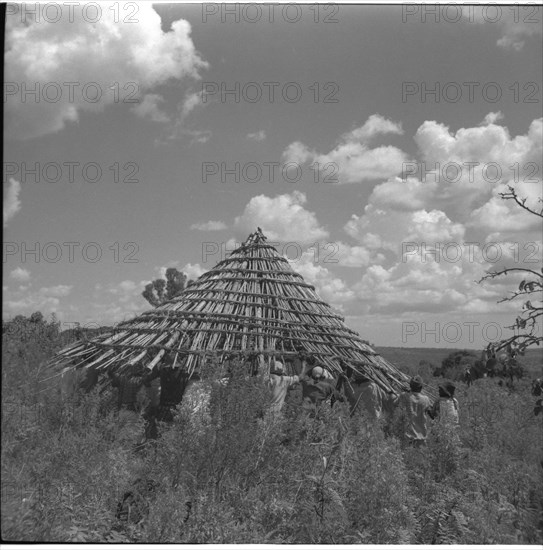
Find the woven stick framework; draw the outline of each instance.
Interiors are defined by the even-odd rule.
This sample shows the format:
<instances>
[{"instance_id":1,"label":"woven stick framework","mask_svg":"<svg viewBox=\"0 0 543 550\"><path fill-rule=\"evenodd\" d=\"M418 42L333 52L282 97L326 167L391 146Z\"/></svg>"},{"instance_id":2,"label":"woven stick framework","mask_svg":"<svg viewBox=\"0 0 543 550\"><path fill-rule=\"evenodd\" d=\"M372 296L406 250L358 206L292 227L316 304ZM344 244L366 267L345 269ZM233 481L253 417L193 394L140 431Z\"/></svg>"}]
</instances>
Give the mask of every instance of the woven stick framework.
<instances>
[{"instance_id":1,"label":"woven stick framework","mask_svg":"<svg viewBox=\"0 0 543 550\"><path fill-rule=\"evenodd\" d=\"M312 285L308 284L274 248L259 229L225 259L170 301L118 325L111 331L87 341L79 341L60 351L52 360L51 366L64 370L92 365L101 371L109 367L125 369L145 359L147 368L153 368L167 351L177 352L182 359L177 364L191 373L198 370L210 354L224 358L235 352L244 356L262 354L268 361L295 358L301 351L314 355L332 374L341 374L341 360L387 390L402 390L408 388L408 377L389 363L364 342L357 333L346 326L342 317L333 313L329 305L320 298Z\"/></svg>"}]
</instances>

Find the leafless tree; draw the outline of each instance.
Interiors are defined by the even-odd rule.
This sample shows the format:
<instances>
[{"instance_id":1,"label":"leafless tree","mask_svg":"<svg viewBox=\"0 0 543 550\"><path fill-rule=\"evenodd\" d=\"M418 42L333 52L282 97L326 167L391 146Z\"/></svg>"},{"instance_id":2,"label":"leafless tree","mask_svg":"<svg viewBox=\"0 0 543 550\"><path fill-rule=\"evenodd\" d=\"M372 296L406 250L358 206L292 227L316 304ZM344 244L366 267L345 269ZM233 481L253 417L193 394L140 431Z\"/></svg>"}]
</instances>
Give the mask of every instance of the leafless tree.
<instances>
[{"instance_id":1,"label":"leafless tree","mask_svg":"<svg viewBox=\"0 0 543 550\"><path fill-rule=\"evenodd\" d=\"M522 355L526 348L535 345L539 346L543 339L541 331L541 318L543 314L543 303L542 299L543 283L543 267L538 270L521 267L513 267L489 272L478 281L480 283L486 280L507 276L513 273L520 272L525 275L517 290L511 291L510 295L500 299L498 303L512 301L518 299L525 300L522 304L520 313L512 326L506 327L514 331L514 335L501 341L495 348L496 350L506 348L513 349ZM505 200L512 200L521 208L535 216L543 219L543 207L538 211L526 205L526 198L520 198L513 187L508 186L508 191L499 195ZM541 197L538 202L543 203Z\"/></svg>"}]
</instances>

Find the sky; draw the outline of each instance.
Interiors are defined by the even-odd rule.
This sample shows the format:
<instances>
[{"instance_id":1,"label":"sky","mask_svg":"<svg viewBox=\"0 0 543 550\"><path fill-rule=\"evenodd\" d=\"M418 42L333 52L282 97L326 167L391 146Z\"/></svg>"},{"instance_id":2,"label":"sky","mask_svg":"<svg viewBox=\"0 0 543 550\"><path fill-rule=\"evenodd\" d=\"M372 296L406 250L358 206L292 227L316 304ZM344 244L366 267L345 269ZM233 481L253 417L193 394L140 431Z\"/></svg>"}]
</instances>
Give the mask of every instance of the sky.
<instances>
[{"instance_id":1,"label":"sky","mask_svg":"<svg viewBox=\"0 0 543 550\"><path fill-rule=\"evenodd\" d=\"M540 270L542 243L540 218L499 197L510 185L537 211L542 194L542 10L540 6L498 6L490 7L351 5L254 5L114 3L67 5L9 5L6 28L4 104L4 168L3 319L39 311L48 316L54 313L67 329L76 322L86 326L110 325L152 308L140 295L145 285L173 265L194 279L207 271L259 227L316 290L364 338L379 346L478 348L513 334L508 329L521 309L520 301L497 303L520 284L522 273L477 284L486 271L510 267Z\"/></svg>"}]
</instances>

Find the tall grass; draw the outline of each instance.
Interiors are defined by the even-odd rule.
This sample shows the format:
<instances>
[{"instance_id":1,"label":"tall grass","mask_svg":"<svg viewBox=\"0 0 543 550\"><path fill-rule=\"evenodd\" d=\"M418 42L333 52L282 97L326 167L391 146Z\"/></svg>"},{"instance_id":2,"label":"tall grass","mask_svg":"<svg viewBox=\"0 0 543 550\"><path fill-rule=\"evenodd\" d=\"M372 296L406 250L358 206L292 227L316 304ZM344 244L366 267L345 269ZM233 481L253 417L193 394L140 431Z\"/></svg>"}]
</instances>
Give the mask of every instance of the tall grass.
<instances>
[{"instance_id":1,"label":"tall grass","mask_svg":"<svg viewBox=\"0 0 543 550\"><path fill-rule=\"evenodd\" d=\"M372 543L541 544L543 508L541 417L534 417L528 379L511 390L498 386L496 380L478 380L470 389L462 384L457 392L460 409L460 426L457 430L433 425L426 448L413 448L403 445L398 418L377 426L360 414L351 419L344 403L324 408L317 419L304 416L291 395L282 418L270 418L266 413L269 394L257 378L245 379L235 368L228 389L218 382L219 374L215 364L206 369L211 395L209 411L194 416L183 403L172 425L162 425L159 441L137 452L134 447L144 428L138 416L115 413L97 392L67 396L55 391L40 392L39 363L55 349L54 337L45 351L27 340L18 342L11 333L3 355L2 426L2 538L13 541L116 542L368 544ZM130 515L117 519L117 506L131 492Z\"/></svg>"}]
</instances>

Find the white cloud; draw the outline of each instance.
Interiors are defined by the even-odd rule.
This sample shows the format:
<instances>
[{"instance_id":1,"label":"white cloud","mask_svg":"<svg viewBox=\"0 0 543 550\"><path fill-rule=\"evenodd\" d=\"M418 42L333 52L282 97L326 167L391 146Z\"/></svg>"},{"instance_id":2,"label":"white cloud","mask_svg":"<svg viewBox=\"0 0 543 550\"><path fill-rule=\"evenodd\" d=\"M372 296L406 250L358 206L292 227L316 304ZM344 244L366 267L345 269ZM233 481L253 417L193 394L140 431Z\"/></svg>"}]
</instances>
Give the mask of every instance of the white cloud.
<instances>
[{"instance_id":1,"label":"white cloud","mask_svg":"<svg viewBox=\"0 0 543 550\"><path fill-rule=\"evenodd\" d=\"M419 185L414 178L407 186L415 194L409 199L397 183L393 185L387 182L380 191L377 187L374 191L376 201L380 204L401 197L414 207L419 207L422 200L425 207L441 209L465 222L474 208L478 208L493 197L505 182L516 186L533 181L532 191L527 190L530 204L534 205L541 182L541 159L543 155L543 119L537 119L532 122L526 134L512 137L506 127L495 124L499 117L499 113L490 113L485 120L485 125L460 129L454 133L446 126L435 121L426 121L419 127L414 138L420 150L421 162L413 163L423 174ZM386 197L386 191L400 193L391 199Z\"/></svg>"},{"instance_id":2,"label":"white cloud","mask_svg":"<svg viewBox=\"0 0 543 550\"><path fill-rule=\"evenodd\" d=\"M203 144L208 142L212 135L213 134L209 131L193 131L189 134L193 136L192 142L190 143L199 143Z\"/></svg>"},{"instance_id":3,"label":"white cloud","mask_svg":"<svg viewBox=\"0 0 543 550\"><path fill-rule=\"evenodd\" d=\"M62 285L58 285L50 287L44 287L40 288L39 292L42 296L49 297L64 297L69 295L73 289L73 285L64 285L60 284Z\"/></svg>"},{"instance_id":4,"label":"white cloud","mask_svg":"<svg viewBox=\"0 0 543 550\"><path fill-rule=\"evenodd\" d=\"M119 288L122 292L126 292L128 293L136 291L140 291L141 287L141 285L139 285L133 281L129 280L126 280L119 283Z\"/></svg>"},{"instance_id":5,"label":"white cloud","mask_svg":"<svg viewBox=\"0 0 543 550\"><path fill-rule=\"evenodd\" d=\"M16 299L5 299L3 306L4 312L9 315L22 314L28 314L35 311L46 311L50 313L57 311L60 303L59 299L54 297L46 297L33 294L32 294Z\"/></svg>"},{"instance_id":6,"label":"white cloud","mask_svg":"<svg viewBox=\"0 0 543 550\"><path fill-rule=\"evenodd\" d=\"M221 246L221 260L223 259L232 252L238 248L242 245L241 241L237 239L232 237L225 242L223 247L223 243L216 243ZM247 234L243 235L243 240L247 239Z\"/></svg>"},{"instance_id":7,"label":"white cloud","mask_svg":"<svg viewBox=\"0 0 543 550\"><path fill-rule=\"evenodd\" d=\"M525 39L534 36L540 36L542 32L542 28L540 11L538 11L535 20L534 17L530 17L531 22L520 21L516 23L506 20L503 25L503 35L497 42L498 46L506 50L513 50L519 52L524 48L526 42ZM520 18L525 18L527 15L521 15ZM524 6L520 6L522 11Z\"/></svg>"},{"instance_id":8,"label":"white cloud","mask_svg":"<svg viewBox=\"0 0 543 550\"><path fill-rule=\"evenodd\" d=\"M471 6L462 6L462 15L464 19L472 24L479 24L492 29L496 28L502 35L496 42L497 45L505 50L512 50L519 52L524 48L527 38L531 37L535 37L542 34L541 13L534 5L534 8L515 4L515 6L507 7L505 5L488 7Z\"/></svg>"},{"instance_id":9,"label":"white cloud","mask_svg":"<svg viewBox=\"0 0 543 550\"><path fill-rule=\"evenodd\" d=\"M9 188L5 189L4 200L3 214L4 220L4 227L6 227L8 221L11 220L20 209L21 207L21 203L19 196L21 190L21 186L20 182L10 177L9 182Z\"/></svg>"},{"instance_id":10,"label":"white cloud","mask_svg":"<svg viewBox=\"0 0 543 550\"><path fill-rule=\"evenodd\" d=\"M334 182L339 184L358 183L369 180L384 179L400 174L407 157L404 152L393 146L381 146L374 148L368 146L367 142L377 135L390 133L397 134L403 134L402 126L379 115L372 115L362 126L343 135L338 145L329 153L321 154L311 150L301 142L293 142L284 150L282 157L285 162L294 162L302 164L308 161L317 162L321 170L325 171L329 174L329 169L334 168Z\"/></svg>"},{"instance_id":11,"label":"white cloud","mask_svg":"<svg viewBox=\"0 0 543 550\"><path fill-rule=\"evenodd\" d=\"M396 264L389 268L376 265L369 267L359 283L354 286L357 299L362 300L368 305L371 311L383 313L413 311L432 312L449 311L466 302L468 298L465 293L461 292L455 288L461 270L458 265L452 264L439 263L432 261L421 262L419 257L408 257L406 262Z\"/></svg>"},{"instance_id":12,"label":"white cloud","mask_svg":"<svg viewBox=\"0 0 543 550\"><path fill-rule=\"evenodd\" d=\"M392 251L400 256L405 243L417 243L424 242L429 244L434 243L463 242L465 230L462 224L451 221L444 212L436 210L427 211L423 209L411 212L386 211L368 205L363 216L353 215L344 228L347 233L353 238L364 244L369 249L375 249L380 248ZM369 228L372 233L368 237L367 232Z\"/></svg>"},{"instance_id":13,"label":"white cloud","mask_svg":"<svg viewBox=\"0 0 543 550\"><path fill-rule=\"evenodd\" d=\"M3 313L8 316L20 314L27 315L36 311L40 311L46 315L54 312L58 313L62 298L67 297L71 292L74 286L62 284L50 287L43 287L36 291L32 291L29 285L21 285L16 291L5 290L3 298Z\"/></svg>"},{"instance_id":14,"label":"white cloud","mask_svg":"<svg viewBox=\"0 0 543 550\"><path fill-rule=\"evenodd\" d=\"M501 185L496 189L496 195L492 196L486 203L472 211L467 226L488 232L495 232L494 239L504 240L509 235L516 233L529 238L529 232L540 235L541 219L523 209L512 200L504 200L497 194L509 192L506 185ZM542 207L540 200L542 193L541 184L529 184L525 182L520 182L514 187L521 200L526 199L526 205L539 212Z\"/></svg>"},{"instance_id":15,"label":"white cloud","mask_svg":"<svg viewBox=\"0 0 543 550\"><path fill-rule=\"evenodd\" d=\"M20 16L7 17L5 65L5 80L14 84L15 93L8 95L6 106L6 134L15 139L26 139L60 131L66 123L78 121L81 112L101 112L107 106L139 99L159 85L188 78L199 78L198 71L209 66L199 56L192 41L190 24L184 20L174 21L168 33L162 30L160 17L150 4L138 4L137 23L114 22L115 12L104 5L98 22L90 24L82 17L82 6L75 6L71 23L69 19L72 10L62 10L62 19L54 24L46 24L42 21L22 22ZM33 88L37 82L41 86L40 93L59 100L53 102L45 101L35 102L30 95L22 102L22 87ZM147 104L139 110L161 118L153 107L158 101L147 98ZM75 82L72 98L64 82ZM102 96L94 101L98 91Z\"/></svg>"},{"instance_id":16,"label":"white cloud","mask_svg":"<svg viewBox=\"0 0 543 550\"><path fill-rule=\"evenodd\" d=\"M220 231L226 229L227 225L221 221L216 221L212 220L205 222L192 224L189 229L194 229L202 231Z\"/></svg>"},{"instance_id":17,"label":"white cloud","mask_svg":"<svg viewBox=\"0 0 543 550\"><path fill-rule=\"evenodd\" d=\"M17 281L24 282L26 282L30 280L31 276L31 274L29 270L19 267L16 268L10 272L10 277Z\"/></svg>"},{"instance_id":18,"label":"white cloud","mask_svg":"<svg viewBox=\"0 0 543 550\"><path fill-rule=\"evenodd\" d=\"M155 122L168 122L169 118L166 113L161 110L159 105L165 101L162 96L158 94L145 94L142 102L133 108L133 111L139 116L143 118L149 118Z\"/></svg>"},{"instance_id":19,"label":"white cloud","mask_svg":"<svg viewBox=\"0 0 543 550\"><path fill-rule=\"evenodd\" d=\"M202 274L207 272L209 270L204 268L198 263L194 264L188 263L180 270L187 275L188 279L194 280L201 276Z\"/></svg>"},{"instance_id":20,"label":"white cloud","mask_svg":"<svg viewBox=\"0 0 543 550\"><path fill-rule=\"evenodd\" d=\"M329 269L321 265L320 261L315 261L315 256L313 251L306 251L298 258L289 262L294 270L302 275L305 281L314 285L318 294L328 303L341 311L344 309L344 304L353 299L355 295L345 282L331 273Z\"/></svg>"},{"instance_id":21,"label":"white cloud","mask_svg":"<svg viewBox=\"0 0 543 550\"><path fill-rule=\"evenodd\" d=\"M186 96L183 102L181 115L183 119L194 110L197 106L202 105L202 99L201 92L194 92L186 95Z\"/></svg>"},{"instance_id":22,"label":"white cloud","mask_svg":"<svg viewBox=\"0 0 543 550\"><path fill-rule=\"evenodd\" d=\"M537 119L532 122L526 135L519 135L512 139L507 128L493 123L496 119L496 113L491 113L486 117L487 125L468 128L460 128L454 134L450 132L448 127L434 121L426 121L419 128L414 138L420 149L423 160L445 163L453 161L460 162L472 161L481 163L496 162L500 164L502 172L506 173L507 163L524 162L532 160L539 161L541 157L542 145L541 139L543 119Z\"/></svg>"},{"instance_id":23,"label":"white cloud","mask_svg":"<svg viewBox=\"0 0 543 550\"><path fill-rule=\"evenodd\" d=\"M319 163L323 168L330 163L338 169L338 183L359 183L370 180L384 179L402 173L403 164L408 158L399 148L391 146L383 146L371 149L362 144L354 142L347 142L337 147L327 154L315 156L314 161Z\"/></svg>"},{"instance_id":24,"label":"white cloud","mask_svg":"<svg viewBox=\"0 0 543 550\"><path fill-rule=\"evenodd\" d=\"M301 165L303 164L317 154L313 151L311 151L302 143L297 141L288 145L282 155L285 162L292 162Z\"/></svg>"},{"instance_id":25,"label":"white cloud","mask_svg":"<svg viewBox=\"0 0 543 550\"><path fill-rule=\"evenodd\" d=\"M366 142L377 135L390 133L400 135L404 134L401 123L397 123L387 119L378 114L375 114L370 116L364 125L344 135L342 140L347 141L356 140Z\"/></svg>"},{"instance_id":26,"label":"white cloud","mask_svg":"<svg viewBox=\"0 0 543 550\"><path fill-rule=\"evenodd\" d=\"M306 194L297 191L290 194L279 195L273 198L262 195L254 196L246 206L242 215L235 218L234 226L238 231L243 232L244 236L255 231L259 226L271 241L280 241L284 242L295 241L301 244L308 244L328 237L329 233L319 225L315 214L305 209L303 205L307 202Z\"/></svg>"},{"instance_id":27,"label":"white cloud","mask_svg":"<svg viewBox=\"0 0 543 550\"><path fill-rule=\"evenodd\" d=\"M324 263L337 263L337 265L347 267L363 267L376 264L383 262L385 258L383 254L377 253L369 247L356 245L352 246L343 242L339 241L334 243L330 243L324 247L324 250L319 253L322 258Z\"/></svg>"},{"instance_id":28,"label":"white cloud","mask_svg":"<svg viewBox=\"0 0 543 550\"><path fill-rule=\"evenodd\" d=\"M148 304L141 295L146 285L149 281L140 281L124 280L118 283L110 283L104 289L97 292L95 300L97 308L103 314L105 319L111 319L116 322L143 311ZM106 296L106 302L103 301Z\"/></svg>"},{"instance_id":29,"label":"white cloud","mask_svg":"<svg viewBox=\"0 0 543 550\"><path fill-rule=\"evenodd\" d=\"M369 199L369 203L382 208L386 207L401 211L419 210L423 208L427 205L429 197L437 190L438 184L436 180L424 182L412 177L400 178L396 177L378 185L374 188Z\"/></svg>"},{"instance_id":30,"label":"white cloud","mask_svg":"<svg viewBox=\"0 0 543 550\"><path fill-rule=\"evenodd\" d=\"M247 139L252 140L259 142L265 140L266 138L266 134L264 130L259 130L258 132L252 133L248 133L246 137Z\"/></svg>"},{"instance_id":31,"label":"white cloud","mask_svg":"<svg viewBox=\"0 0 543 550\"><path fill-rule=\"evenodd\" d=\"M404 312L455 313L507 313L519 310L496 302L511 290L511 280L475 285L487 270L505 267L533 267L541 256L540 218L526 212L511 200L505 202L500 196L511 184L528 206L537 211L541 210L541 172L534 174L533 167L540 167L543 139L543 120L533 120L526 134L511 136L507 128L499 125L501 112L487 114L483 125L451 131L445 125L432 121L423 122L415 136L420 156L431 172L423 182L419 177L392 178L375 186L362 212L353 214L344 227L345 232L360 245L360 249L354 248L365 271L360 280L351 287L356 294L349 304L350 310L396 314ZM491 183L476 171L471 182L467 169L455 183L444 177L440 167L449 162L486 164L493 163L503 170L502 177ZM517 174L509 170L510 166L518 166ZM347 256L346 265L352 260Z\"/></svg>"},{"instance_id":32,"label":"white cloud","mask_svg":"<svg viewBox=\"0 0 543 550\"><path fill-rule=\"evenodd\" d=\"M177 115L173 123L168 130L167 136L157 141L160 143L167 143L177 139L182 136L189 136L191 139L191 145L197 143L203 144L208 142L212 135L212 132L208 130L191 129L187 127L186 122L187 117L197 108L209 105L210 101L203 101L203 91L193 92L189 90L186 93L183 100L179 105Z\"/></svg>"},{"instance_id":33,"label":"white cloud","mask_svg":"<svg viewBox=\"0 0 543 550\"><path fill-rule=\"evenodd\" d=\"M444 212L436 210L428 211L424 210L420 210L412 213L405 233L401 232L405 236L405 240L421 242L421 241L446 243L451 242L461 242L464 237L465 230L462 224L452 222Z\"/></svg>"},{"instance_id":34,"label":"white cloud","mask_svg":"<svg viewBox=\"0 0 543 550\"><path fill-rule=\"evenodd\" d=\"M500 111L496 112L492 112L487 114L484 119L483 124L484 125L494 124L498 121L502 120L504 117L503 113Z\"/></svg>"}]
</instances>

